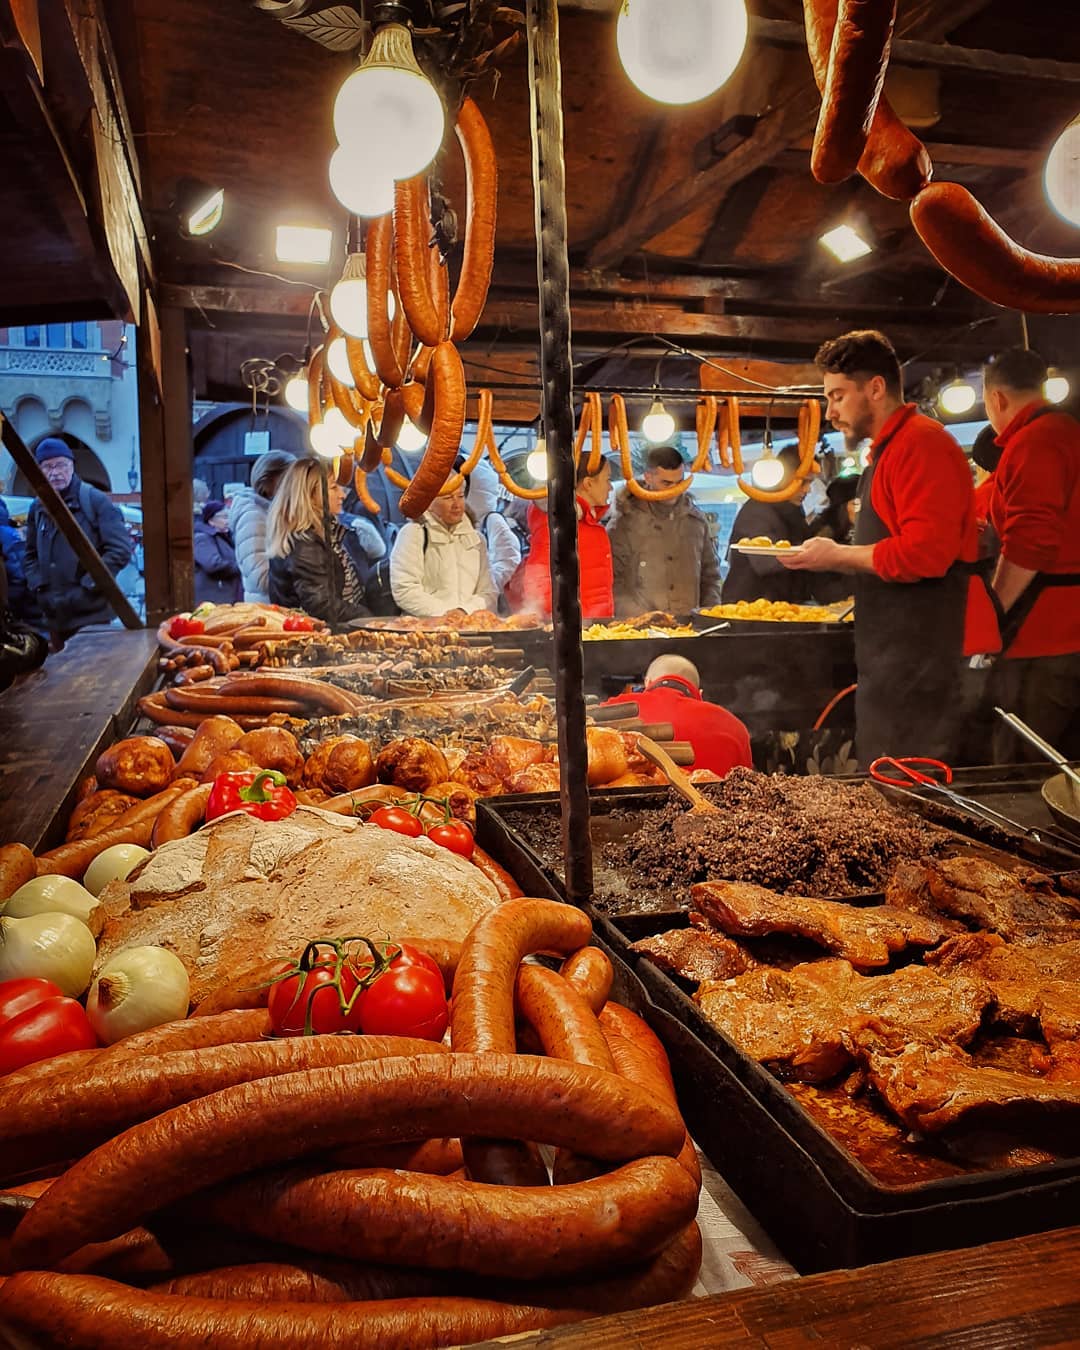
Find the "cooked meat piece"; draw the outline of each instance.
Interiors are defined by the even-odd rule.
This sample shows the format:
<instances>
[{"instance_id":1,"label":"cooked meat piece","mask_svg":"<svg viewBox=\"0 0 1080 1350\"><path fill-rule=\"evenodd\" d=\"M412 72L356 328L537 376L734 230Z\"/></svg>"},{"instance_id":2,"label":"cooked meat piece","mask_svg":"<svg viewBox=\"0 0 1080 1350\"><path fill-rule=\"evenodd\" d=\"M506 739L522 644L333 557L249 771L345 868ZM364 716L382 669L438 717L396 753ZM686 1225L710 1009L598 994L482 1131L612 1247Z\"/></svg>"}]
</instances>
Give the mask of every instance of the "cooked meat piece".
<instances>
[{"instance_id":1,"label":"cooked meat piece","mask_svg":"<svg viewBox=\"0 0 1080 1350\"><path fill-rule=\"evenodd\" d=\"M632 943L631 950L647 956L662 969L676 974L695 983L710 980L726 980L752 969L758 964L745 949L728 937L712 931L687 926L651 936Z\"/></svg>"},{"instance_id":2,"label":"cooked meat piece","mask_svg":"<svg viewBox=\"0 0 1080 1350\"><path fill-rule=\"evenodd\" d=\"M82 840L90 834L109 828L116 818L138 803L138 797L112 789L99 789L82 798L75 807L69 820L66 837L68 841ZM90 781L96 783L96 778Z\"/></svg>"},{"instance_id":3,"label":"cooked meat piece","mask_svg":"<svg viewBox=\"0 0 1080 1350\"><path fill-rule=\"evenodd\" d=\"M847 1042L866 1068L870 1082L889 1107L910 1128L924 1134L938 1133L962 1123L979 1123L1004 1118L1015 1124L1056 1112L1074 1113L1080 1123L1080 1082L1057 1082L1004 1069L979 1067L958 1046L909 1039L870 1024L854 1028Z\"/></svg>"},{"instance_id":4,"label":"cooked meat piece","mask_svg":"<svg viewBox=\"0 0 1080 1350\"><path fill-rule=\"evenodd\" d=\"M305 787L322 789L331 795L354 791L372 784L375 780L375 772L370 748L367 742L350 733L330 737L320 742L308 757L305 766L303 780Z\"/></svg>"},{"instance_id":5,"label":"cooked meat piece","mask_svg":"<svg viewBox=\"0 0 1080 1350\"><path fill-rule=\"evenodd\" d=\"M861 969L887 966L892 955L908 946L933 947L942 941L950 931L938 921L889 906L857 907L841 903L793 896L782 896L758 886L728 882L703 882L690 888L696 907L725 932L747 938L779 933L808 938Z\"/></svg>"},{"instance_id":6,"label":"cooked meat piece","mask_svg":"<svg viewBox=\"0 0 1080 1350\"><path fill-rule=\"evenodd\" d=\"M263 727L246 733L236 744L235 748L249 753L262 768L279 771L284 774L290 787L294 788L300 784L305 770L305 762L295 737L286 729L279 727Z\"/></svg>"},{"instance_id":7,"label":"cooked meat piece","mask_svg":"<svg viewBox=\"0 0 1080 1350\"><path fill-rule=\"evenodd\" d=\"M588 727L586 731L588 762L587 774L589 786L599 786L609 783L627 773L629 769L623 739L619 732L601 727Z\"/></svg>"},{"instance_id":8,"label":"cooked meat piece","mask_svg":"<svg viewBox=\"0 0 1080 1350\"><path fill-rule=\"evenodd\" d=\"M489 746L489 754L492 771L504 781L508 781L518 773L542 760L544 756L544 747L539 741L526 739L509 735L498 735L491 738Z\"/></svg>"},{"instance_id":9,"label":"cooked meat piece","mask_svg":"<svg viewBox=\"0 0 1080 1350\"><path fill-rule=\"evenodd\" d=\"M941 913L935 906L929 889L930 867L928 860L904 860L898 862L887 882L885 889L885 898L888 905L928 917L939 918Z\"/></svg>"},{"instance_id":10,"label":"cooked meat piece","mask_svg":"<svg viewBox=\"0 0 1080 1350\"><path fill-rule=\"evenodd\" d=\"M996 932L1007 938L1022 938L1041 928L1067 929L1076 924L1075 936L1080 939L1080 901L1060 895L1046 886L1024 885L1018 877L987 860L969 856L938 859L928 865L928 885L935 907L942 912L968 921L980 928Z\"/></svg>"},{"instance_id":11,"label":"cooked meat piece","mask_svg":"<svg viewBox=\"0 0 1080 1350\"><path fill-rule=\"evenodd\" d=\"M560 770L558 764L544 763L537 763L523 770L512 778L507 786L510 793L518 794L560 791Z\"/></svg>"},{"instance_id":12,"label":"cooked meat piece","mask_svg":"<svg viewBox=\"0 0 1080 1350\"><path fill-rule=\"evenodd\" d=\"M786 973L762 967L726 981L705 981L693 997L705 1017L745 1053L790 1077L812 1082L827 1081L850 1065L854 1053L844 1040L849 1028L869 1015L899 1030L900 1036L928 1030L943 1040L969 1041L978 1029L991 994L981 981L955 977L951 981L922 966L910 966L888 975L862 976L847 961L834 959L800 965Z\"/></svg>"},{"instance_id":13,"label":"cooked meat piece","mask_svg":"<svg viewBox=\"0 0 1080 1350\"><path fill-rule=\"evenodd\" d=\"M377 757L375 764L376 776L380 782L393 784L415 792L425 792L433 785L444 782L450 777L445 757L437 746L421 738L409 737L392 741L384 747Z\"/></svg>"},{"instance_id":14,"label":"cooked meat piece","mask_svg":"<svg viewBox=\"0 0 1080 1350\"><path fill-rule=\"evenodd\" d=\"M461 782L449 781L434 785L429 789L426 795L436 798L447 798L451 814L456 818L475 824L476 817L475 804L479 794Z\"/></svg>"}]
</instances>

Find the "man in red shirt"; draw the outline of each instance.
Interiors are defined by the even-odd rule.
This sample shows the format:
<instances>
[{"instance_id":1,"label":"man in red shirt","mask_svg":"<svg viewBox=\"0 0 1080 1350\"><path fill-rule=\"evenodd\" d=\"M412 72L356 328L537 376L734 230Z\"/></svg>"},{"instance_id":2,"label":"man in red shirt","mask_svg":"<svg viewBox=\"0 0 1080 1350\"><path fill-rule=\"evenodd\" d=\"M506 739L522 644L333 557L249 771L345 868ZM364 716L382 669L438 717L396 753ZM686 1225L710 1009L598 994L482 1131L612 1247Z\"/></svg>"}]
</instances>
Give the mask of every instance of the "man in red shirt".
<instances>
[{"instance_id":1,"label":"man in red shirt","mask_svg":"<svg viewBox=\"0 0 1080 1350\"><path fill-rule=\"evenodd\" d=\"M984 403L1001 452L990 495L988 516L1000 540L1000 551L992 586L1001 608L1002 651L990 682L995 703L1017 714L1070 758L1080 757L1080 423L1047 403L1042 392L1048 368L1037 352L1015 347L1000 354L984 367ZM1000 763L1039 757L1003 723L994 729L994 760Z\"/></svg>"},{"instance_id":2,"label":"man in red shirt","mask_svg":"<svg viewBox=\"0 0 1080 1350\"><path fill-rule=\"evenodd\" d=\"M638 705L640 718L647 722L671 722L675 739L689 741L695 753L694 769L708 769L723 778L736 765L752 767L749 733L741 721L725 709L702 699L700 673L691 661L675 654L658 656L646 670L644 690L613 697L608 704L632 702Z\"/></svg>"},{"instance_id":3,"label":"man in red shirt","mask_svg":"<svg viewBox=\"0 0 1080 1350\"><path fill-rule=\"evenodd\" d=\"M847 546L822 537L812 538L782 563L797 570L850 572L854 575L856 667L856 750L864 769L881 755L913 755L947 759L959 743L965 714L963 653L996 649L996 622L984 581L975 575L978 545L972 476L960 446L939 423L919 413L915 404L904 403L900 365L889 339L875 331L855 331L828 342L817 353L830 420L852 449L871 439L870 461L860 481L854 543Z\"/></svg>"}]
</instances>

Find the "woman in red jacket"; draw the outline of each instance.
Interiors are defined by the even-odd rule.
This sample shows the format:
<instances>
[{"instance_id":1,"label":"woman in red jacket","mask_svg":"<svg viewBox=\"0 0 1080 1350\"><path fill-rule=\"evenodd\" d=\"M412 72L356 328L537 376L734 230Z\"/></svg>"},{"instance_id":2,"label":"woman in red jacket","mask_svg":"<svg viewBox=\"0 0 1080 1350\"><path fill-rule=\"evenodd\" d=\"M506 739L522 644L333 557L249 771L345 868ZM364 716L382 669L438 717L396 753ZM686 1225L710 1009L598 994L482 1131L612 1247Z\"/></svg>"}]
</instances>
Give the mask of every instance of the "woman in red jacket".
<instances>
[{"instance_id":1,"label":"woman in red jacket","mask_svg":"<svg viewBox=\"0 0 1080 1350\"><path fill-rule=\"evenodd\" d=\"M610 618L614 613L612 554L610 540L602 520L607 511L611 484L610 466L604 459L598 470L590 474L587 455L582 455L577 468L576 483L577 535L580 575L580 589L583 620L588 621ZM515 608L548 617L551 611L550 550L549 523L547 513L534 506L529 509L530 552L512 586Z\"/></svg>"}]
</instances>

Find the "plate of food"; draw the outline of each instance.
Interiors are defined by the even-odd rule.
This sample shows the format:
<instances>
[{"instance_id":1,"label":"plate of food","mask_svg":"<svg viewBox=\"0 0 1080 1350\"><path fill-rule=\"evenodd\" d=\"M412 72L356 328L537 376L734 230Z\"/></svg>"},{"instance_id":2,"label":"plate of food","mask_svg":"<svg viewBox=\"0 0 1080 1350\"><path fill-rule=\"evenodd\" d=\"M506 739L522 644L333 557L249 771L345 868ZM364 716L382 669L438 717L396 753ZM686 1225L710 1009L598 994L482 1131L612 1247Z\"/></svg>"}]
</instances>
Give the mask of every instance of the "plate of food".
<instances>
[{"instance_id":1,"label":"plate of food","mask_svg":"<svg viewBox=\"0 0 1080 1350\"><path fill-rule=\"evenodd\" d=\"M730 546L733 551L756 556L778 556L794 552L799 547L784 539L776 541L764 536L757 536L743 538Z\"/></svg>"}]
</instances>

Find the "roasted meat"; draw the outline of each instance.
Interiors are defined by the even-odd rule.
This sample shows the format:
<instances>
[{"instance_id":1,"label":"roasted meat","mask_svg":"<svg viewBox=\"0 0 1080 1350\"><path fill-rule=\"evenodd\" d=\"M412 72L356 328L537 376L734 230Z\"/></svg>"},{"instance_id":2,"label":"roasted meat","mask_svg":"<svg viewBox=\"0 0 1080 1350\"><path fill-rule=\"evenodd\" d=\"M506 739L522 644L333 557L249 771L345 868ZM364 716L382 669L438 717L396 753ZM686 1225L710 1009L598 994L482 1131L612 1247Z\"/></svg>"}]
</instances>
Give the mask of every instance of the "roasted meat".
<instances>
[{"instance_id":1,"label":"roasted meat","mask_svg":"<svg viewBox=\"0 0 1080 1350\"><path fill-rule=\"evenodd\" d=\"M343 734L320 741L308 757L304 768L303 781L305 787L321 789L331 795L355 791L375 782L375 771L370 748L367 742L353 735Z\"/></svg>"},{"instance_id":2,"label":"roasted meat","mask_svg":"<svg viewBox=\"0 0 1080 1350\"><path fill-rule=\"evenodd\" d=\"M503 780L508 781L521 771L541 761L544 757L544 746L538 741L510 735L498 735L491 738L489 745L488 754L492 772Z\"/></svg>"},{"instance_id":3,"label":"roasted meat","mask_svg":"<svg viewBox=\"0 0 1080 1350\"><path fill-rule=\"evenodd\" d=\"M892 1111L910 1128L927 1135L957 1126L1005 1120L1019 1125L1050 1113L1069 1113L1080 1127L1080 1082L1056 1081L1003 1069L977 1066L957 1045L904 1037L871 1021L852 1030L846 1041L866 1069L869 1081Z\"/></svg>"},{"instance_id":4,"label":"roasted meat","mask_svg":"<svg viewBox=\"0 0 1080 1350\"><path fill-rule=\"evenodd\" d=\"M746 950L730 938L711 930L688 927L672 930L647 937L632 944L631 950L646 956L662 969L695 983L711 980L726 980L752 969L758 964Z\"/></svg>"},{"instance_id":5,"label":"roasted meat","mask_svg":"<svg viewBox=\"0 0 1080 1350\"><path fill-rule=\"evenodd\" d=\"M1059 894L1041 875L1026 869L1014 874L985 859L966 855L905 864L898 867L885 892L889 903L922 914L935 912L965 921L975 927L994 932L1011 941L1080 939L1080 900Z\"/></svg>"},{"instance_id":6,"label":"roasted meat","mask_svg":"<svg viewBox=\"0 0 1080 1350\"><path fill-rule=\"evenodd\" d=\"M834 1077L850 1065L854 1052L845 1039L850 1026L871 1015L887 1026L915 1032L929 1029L940 1039L966 1043L974 1036L991 996L983 981L965 978L947 979L922 966L910 966L888 975L860 976L846 960L833 959L804 964L785 972L763 967L724 981L705 981L693 997L705 1017L745 1053L789 1077L817 1083Z\"/></svg>"},{"instance_id":7,"label":"roasted meat","mask_svg":"<svg viewBox=\"0 0 1080 1350\"><path fill-rule=\"evenodd\" d=\"M725 933L748 938L782 934L809 939L862 970L887 965L892 955L909 946L932 947L942 942L951 930L940 922L892 906L857 907L841 903L794 896L783 896L756 885L719 881L696 884L690 889L695 906L712 922Z\"/></svg>"},{"instance_id":8,"label":"roasted meat","mask_svg":"<svg viewBox=\"0 0 1080 1350\"><path fill-rule=\"evenodd\" d=\"M512 778L507 785L509 793L520 794L560 791L560 769L558 764L544 762L535 764L523 770Z\"/></svg>"},{"instance_id":9,"label":"roasted meat","mask_svg":"<svg viewBox=\"0 0 1080 1350\"><path fill-rule=\"evenodd\" d=\"M376 776L380 782L393 784L415 792L427 792L430 787L445 782L450 776L444 755L437 746L420 738L410 737L392 741L383 748L376 758L375 767Z\"/></svg>"}]
</instances>

